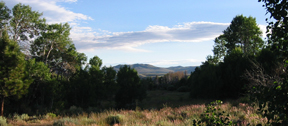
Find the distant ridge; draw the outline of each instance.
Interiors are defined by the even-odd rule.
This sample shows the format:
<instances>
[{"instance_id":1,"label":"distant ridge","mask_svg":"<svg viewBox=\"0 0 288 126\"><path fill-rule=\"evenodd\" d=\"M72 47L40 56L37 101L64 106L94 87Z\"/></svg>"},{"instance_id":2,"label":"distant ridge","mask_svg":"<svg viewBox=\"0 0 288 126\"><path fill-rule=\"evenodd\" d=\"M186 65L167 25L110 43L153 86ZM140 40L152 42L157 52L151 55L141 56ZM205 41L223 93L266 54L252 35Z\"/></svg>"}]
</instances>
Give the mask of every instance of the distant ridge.
<instances>
[{"instance_id":1,"label":"distant ridge","mask_svg":"<svg viewBox=\"0 0 288 126\"><path fill-rule=\"evenodd\" d=\"M158 67L148 64L132 64L127 66L131 66L129 67L136 69L138 71L138 75L141 77L154 77L157 76L155 75L162 76L170 72L185 71L187 71L187 74L189 74L194 71L197 66L190 66L184 67L180 66L164 68L160 67ZM117 72L120 68L120 67L125 66L121 64L121 65L114 66L114 68Z\"/></svg>"}]
</instances>

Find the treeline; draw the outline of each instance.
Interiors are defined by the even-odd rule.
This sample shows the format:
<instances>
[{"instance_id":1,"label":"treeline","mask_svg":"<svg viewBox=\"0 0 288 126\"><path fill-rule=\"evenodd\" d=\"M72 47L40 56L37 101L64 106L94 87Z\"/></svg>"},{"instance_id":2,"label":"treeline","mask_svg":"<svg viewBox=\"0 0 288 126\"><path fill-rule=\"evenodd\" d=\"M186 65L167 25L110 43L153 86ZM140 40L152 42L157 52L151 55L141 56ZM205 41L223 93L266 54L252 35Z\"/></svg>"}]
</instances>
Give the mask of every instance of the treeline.
<instances>
[{"instance_id":1,"label":"treeline","mask_svg":"<svg viewBox=\"0 0 288 126\"><path fill-rule=\"evenodd\" d=\"M273 43L262 40L262 32L258 26L254 17L246 17L242 15L237 15L232 21L230 25L225 29L221 35L214 40L215 43L213 47L213 56L209 55L203 63L192 72L189 77L185 72L176 72L174 73L170 72L162 77L148 78L145 80L150 83L148 85L150 90L157 89L161 89L173 91L181 91L190 92L190 98L213 99L235 99L249 95L253 86L253 82L251 82L252 77L251 72L255 71L255 68L261 68L263 74L273 76L280 75L281 73L280 69L284 67L283 60L280 56L276 54L276 51L272 49Z\"/></svg>"},{"instance_id":2,"label":"treeline","mask_svg":"<svg viewBox=\"0 0 288 126\"><path fill-rule=\"evenodd\" d=\"M146 88L141 85L141 81L137 74L137 71L127 66L121 67L118 73L111 67L102 66L102 61L99 57L95 56L87 62L87 58L84 53L77 52L75 46L69 37L71 28L68 23L52 24L47 24L45 19L41 18L42 14L36 11L32 11L31 7L20 3L14 6L11 10L6 6L4 2L0 2L0 32L1 36L0 41L0 87L1 85L0 93L2 104L1 114L17 113L38 114L50 112L60 112L72 106L80 107L84 109L88 109L99 110L105 108L102 101L116 102L114 106L108 107L135 109L136 103L144 99L146 95Z\"/></svg>"}]
</instances>

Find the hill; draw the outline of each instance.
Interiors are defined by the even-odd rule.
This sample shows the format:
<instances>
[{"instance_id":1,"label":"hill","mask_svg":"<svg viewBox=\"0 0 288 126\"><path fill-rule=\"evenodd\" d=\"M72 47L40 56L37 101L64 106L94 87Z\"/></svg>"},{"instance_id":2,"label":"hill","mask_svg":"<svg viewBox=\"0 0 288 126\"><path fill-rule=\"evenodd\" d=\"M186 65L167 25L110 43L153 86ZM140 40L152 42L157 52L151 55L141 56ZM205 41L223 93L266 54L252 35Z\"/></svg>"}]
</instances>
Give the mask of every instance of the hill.
<instances>
[{"instance_id":1,"label":"hill","mask_svg":"<svg viewBox=\"0 0 288 126\"><path fill-rule=\"evenodd\" d=\"M141 77L153 77L157 75L160 76L162 76L170 72L185 71L187 71L187 74L189 74L194 71L197 66L192 66L184 67L180 66L164 68L160 67L158 67L148 64L134 64L130 65L127 66L131 66L129 67L136 69L138 71L138 75ZM118 65L113 68L117 71L119 70L121 66L125 66L123 65Z\"/></svg>"}]
</instances>

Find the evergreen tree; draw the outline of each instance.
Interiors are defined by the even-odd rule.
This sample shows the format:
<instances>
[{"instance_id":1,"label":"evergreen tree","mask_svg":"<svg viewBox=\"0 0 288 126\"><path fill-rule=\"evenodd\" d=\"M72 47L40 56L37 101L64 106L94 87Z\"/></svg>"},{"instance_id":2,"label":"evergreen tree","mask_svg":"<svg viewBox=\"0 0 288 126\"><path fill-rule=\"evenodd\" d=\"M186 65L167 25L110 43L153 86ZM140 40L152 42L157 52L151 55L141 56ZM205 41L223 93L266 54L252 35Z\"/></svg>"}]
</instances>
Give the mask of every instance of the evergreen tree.
<instances>
[{"instance_id":1,"label":"evergreen tree","mask_svg":"<svg viewBox=\"0 0 288 126\"><path fill-rule=\"evenodd\" d=\"M24 54L20 51L18 44L14 41L10 40L6 31L3 31L3 36L0 41L0 84L1 88L0 90L0 94L2 101L1 114L3 117L4 105L4 99L7 97L15 95L19 97L27 92L28 86L32 83L32 79L27 78L25 68L25 58Z\"/></svg>"},{"instance_id":2,"label":"evergreen tree","mask_svg":"<svg viewBox=\"0 0 288 126\"><path fill-rule=\"evenodd\" d=\"M140 79L138 75L136 70L133 68L131 68L126 65L122 66L124 67L120 67L120 69L117 74L117 82L120 87L120 88L115 97L116 104L117 108L122 108L135 109L137 100L141 101L142 100L146 97L146 90L140 83Z\"/></svg>"}]
</instances>

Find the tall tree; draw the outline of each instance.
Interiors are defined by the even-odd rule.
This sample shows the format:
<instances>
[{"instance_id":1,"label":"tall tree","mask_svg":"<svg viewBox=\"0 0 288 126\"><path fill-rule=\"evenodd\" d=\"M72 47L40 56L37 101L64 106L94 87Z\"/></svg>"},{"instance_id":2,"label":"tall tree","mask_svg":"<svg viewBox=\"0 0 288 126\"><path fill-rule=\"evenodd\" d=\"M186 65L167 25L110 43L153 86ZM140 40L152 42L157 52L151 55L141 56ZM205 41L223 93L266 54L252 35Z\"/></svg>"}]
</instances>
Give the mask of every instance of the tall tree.
<instances>
[{"instance_id":1,"label":"tall tree","mask_svg":"<svg viewBox=\"0 0 288 126\"><path fill-rule=\"evenodd\" d=\"M45 20L43 17L41 20L42 13L40 13L36 11L32 11L31 7L28 5L24 5L20 3L19 3L12 8L13 14L11 15L13 15L10 21L10 23L12 38L15 42L16 40L22 49L23 48L26 52L29 47L29 43L26 41L30 38L32 38L38 35L39 35L39 29L41 29L42 25L45 21Z\"/></svg>"},{"instance_id":2,"label":"tall tree","mask_svg":"<svg viewBox=\"0 0 288 126\"><path fill-rule=\"evenodd\" d=\"M32 79L26 78L27 77L25 71L25 64L24 55L20 50L18 44L14 41L9 39L8 35L6 31L3 31L3 36L0 41L0 70L0 87L1 85L0 94L2 101L1 114L3 117L4 105L4 99L7 97L15 95L19 97L27 92L27 89L32 82Z\"/></svg>"},{"instance_id":3,"label":"tall tree","mask_svg":"<svg viewBox=\"0 0 288 126\"><path fill-rule=\"evenodd\" d=\"M227 47L228 51L228 53L232 51L235 47L241 47L244 54L245 55L254 54L259 51L258 50L262 48L264 44L264 42L261 38L261 35L262 33L259 27L257 26L256 19L250 16L248 18L242 15L236 15L238 16L234 17L231 23L227 29L223 31L223 36L224 38L227 42L228 43L224 45Z\"/></svg>"},{"instance_id":4,"label":"tall tree","mask_svg":"<svg viewBox=\"0 0 288 126\"><path fill-rule=\"evenodd\" d=\"M69 37L71 28L70 27L68 23L64 23L66 24L56 24L46 25L44 30L41 32L41 36L36 39L36 40L32 42L31 47L31 53L37 60L38 61L42 61L50 67L52 72L54 71L56 72L58 76L63 74L68 71L72 72L72 73L76 72L75 64L76 66L77 64L79 69L79 66L77 58L78 54L74 45Z\"/></svg>"}]
</instances>

